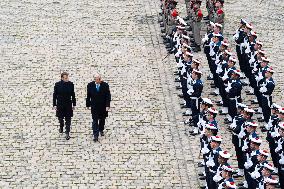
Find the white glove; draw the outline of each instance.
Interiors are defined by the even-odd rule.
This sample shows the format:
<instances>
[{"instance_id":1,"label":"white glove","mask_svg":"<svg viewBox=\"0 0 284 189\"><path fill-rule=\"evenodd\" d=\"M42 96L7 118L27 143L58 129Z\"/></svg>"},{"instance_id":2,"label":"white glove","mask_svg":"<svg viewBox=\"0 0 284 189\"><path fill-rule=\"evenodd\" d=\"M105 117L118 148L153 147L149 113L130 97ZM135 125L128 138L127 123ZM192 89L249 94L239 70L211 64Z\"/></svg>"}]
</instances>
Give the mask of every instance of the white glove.
<instances>
[{"instance_id":1,"label":"white glove","mask_svg":"<svg viewBox=\"0 0 284 189\"><path fill-rule=\"evenodd\" d=\"M216 183L220 181L222 178L219 174L217 176L216 174L213 178L213 179Z\"/></svg>"},{"instance_id":2,"label":"white glove","mask_svg":"<svg viewBox=\"0 0 284 189\"><path fill-rule=\"evenodd\" d=\"M222 79L224 82L227 78L228 80L228 74L227 76L226 72L222 78Z\"/></svg>"},{"instance_id":3,"label":"white glove","mask_svg":"<svg viewBox=\"0 0 284 189\"><path fill-rule=\"evenodd\" d=\"M278 133L276 132L272 132L271 135L273 138L277 137L278 135Z\"/></svg>"},{"instance_id":4,"label":"white glove","mask_svg":"<svg viewBox=\"0 0 284 189\"><path fill-rule=\"evenodd\" d=\"M233 123L229 126L231 129L235 129L237 125L236 126L236 121L237 120L233 119Z\"/></svg>"},{"instance_id":5,"label":"white glove","mask_svg":"<svg viewBox=\"0 0 284 189\"><path fill-rule=\"evenodd\" d=\"M201 149L201 152L203 155L209 153L210 150L206 147L205 147Z\"/></svg>"},{"instance_id":6,"label":"white glove","mask_svg":"<svg viewBox=\"0 0 284 189\"><path fill-rule=\"evenodd\" d=\"M247 146L243 146L242 149L243 153L244 152L246 151L248 147Z\"/></svg>"},{"instance_id":7,"label":"white glove","mask_svg":"<svg viewBox=\"0 0 284 189\"><path fill-rule=\"evenodd\" d=\"M243 131L242 131L238 134L238 138L241 139L245 136L245 132Z\"/></svg>"},{"instance_id":8,"label":"white glove","mask_svg":"<svg viewBox=\"0 0 284 189\"><path fill-rule=\"evenodd\" d=\"M203 39L202 37L202 43L204 43L208 41L208 35L206 33Z\"/></svg>"},{"instance_id":9,"label":"white glove","mask_svg":"<svg viewBox=\"0 0 284 189\"><path fill-rule=\"evenodd\" d=\"M226 87L225 90L228 94L230 90L229 87Z\"/></svg>"},{"instance_id":10,"label":"white glove","mask_svg":"<svg viewBox=\"0 0 284 189\"><path fill-rule=\"evenodd\" d=\"M279 161L280 164L283 165L284 165L284 158L282 153L281 155L281 159Z\"/></svg>"},{"instance_id":11,"label":"white glove","mask_svg":"<svg viewBox=\"0 0 284 189\"><path fill-rule=\"evenodd\" d=\"M267 92L267 87L264 87L264 86L260 88L260 92L263 93Z\"/></svg>"},{"instance_id":12,"label":"white glove","mask_svg":"<svg viewBox=\"0 0 284 189\"><path fill-rule=\"evenodd\" d=\"M256 179L260 177L261 176L259 172L257 171L255 171L251 173L251 177L254 179Z\"/></svg>"},{"instance_id":13,"label":"white glove","mask_svg":"<svg viewBox=\"0 0 284 189\"><path fill-rule=\"evenodd\" d=\"M222 66L217 66L216 74L217 72L218 74L222 72L223 71L221 67Z\"/></svg>"},{"instance_id":14,"label":"white glove","mask_svg":"<svg viewBox=\"0 0 284 189\"><path fill-rule=\"evenodd\" d=\"M250 160L246 162L245 161L244 167L247 169L249 169L253 164L251 160Z\"/></svg>"},{"instance_id":15,"label":"white glove","mask_svg":"<svg viewBox=\"0 0 284 189\"><path fill-rule=\"evenodd\" d=\"M279 149L279 145L275 150L275 152L279 153L278 152L283 148L280 147Z\"/></svg>"},{"instance_id":16,"label":"white glove","mask_svg":"<svg viewBox=\"0 0 284 189\"><path fill-rule=\"evenodd\" d=\"M209 167L213 167L215 165L214 161L210 160L206 162L206 166Z\"/></svg>"}]
</instances>

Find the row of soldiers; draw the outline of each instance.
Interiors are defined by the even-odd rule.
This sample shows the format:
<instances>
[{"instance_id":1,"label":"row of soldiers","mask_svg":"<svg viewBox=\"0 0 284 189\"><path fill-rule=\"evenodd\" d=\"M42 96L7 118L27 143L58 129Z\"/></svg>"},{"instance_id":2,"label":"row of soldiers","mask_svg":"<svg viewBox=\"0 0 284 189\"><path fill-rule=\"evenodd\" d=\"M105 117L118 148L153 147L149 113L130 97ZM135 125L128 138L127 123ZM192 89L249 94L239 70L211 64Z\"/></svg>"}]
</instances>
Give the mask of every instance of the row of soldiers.
<instances>
[{"instance_id":1,"label":"row of soldiers","mask_svg":"<svg viewBox=\"0 0 284 189\"><path fill-rule=\"evenodd\" d=\"M252 32L252 25L241 19L241 27L238 29L234 38L237 44L237 53L238 61L229 48L229 44L216 27L221 28L215 23L210 23L208 32L204 38L204 51L206 55L212 76L207 79L213 80L211 87L215 88L213 94L221 96L221 100L216 103L224 107L219 113L224 115L229 114L224 123L230 123L230 130L232 130L232 142L235 148L238 164L238 170L235 177L245 177L245 181L239 185L239 188L272 188L278 181L271 176L278 172L280 181L280 185L283 189L283 172L281 164L283 155L282 139L283 115L282 108L275 104L271 107L272 99L271 95L274 89L275 85L272 78L274 72L273 68L268 66L269 59L263 55L261 48L263 44L256 40L256 32ZM262 142L256 131L258 124L251 118L256 111L243 104L241 104L242 100L241 96L242 86L246 84L245 80L249 80L250 84L259 100L260 108L266 109L263 112L264 121L266 122L267 140L271 142L271 133L276 136L273 140L273 144L269 145L274 165L268 163L267 159L270 155L268 151L259 149ZM241 70L236 69L235 64L239 61ZM212 188L212 183L207 181L208 188ZM277 116L277 121L271 124ZM276 154L275 151L276 145L278 149ZM277 109L281 110L276 114ZM210 180L210 175L206 175Z\"/></svg>"},{"instance_id":2,"label":"row of soldiers","mask_svg":"<svg viewBox=\"0 0 284 189\"><path fill-rule=\"evenodd\" d=\"M161 0L161 5L162 11L161 15L160 24L162 28L161 30L163 34L164 42L169 53L173 53L177 48L171 39L175 36L172 36L178 21L184 27L186 31L192 31L188 36L192 37L190 45L195 53L196 52L201 51L201 36L200 34L202 22L203 19L212 21L219 24L224 25L224 13L223 8L224 0L207 0L206 5L207 3L208 16L204 17L200 7L201 7L202 0L186 0L186 5L187 15L185 18L181 18L176 8L177 4L177 0Z\"/></svg>"},{"instance_id":3,"label":"row of soldiers","mask_svg":"<svg viewBox=\"0 0 284 189\"><path fill-rule=\"evenodd\" d=\"M233 177L245 176L245 181L239 185L239 188L274 188L278 183L277 179L272 175L278 173L280 181L281 187L284 187L283 182L284 178L282 163L284 163L284 154L282 145L284 140L284 126L283 121L284 113L284 109L277 105L270 106L272 103L271 95L274 88L270 86L273 80L272 77L274 70L268 66L269 59L263 55L263 51L261 49L263 45L260 41L256 41L256 32L251 31L252 27L247 21L241 19L241 27L238 29L234 38L237 44L237 56L236 58L230 50L228 40L224 39L222 33L223 25L219 23L209 22L208 27L208 31L203 39L204 49L212 75L206 79L213 80L211 87L215 88L214 94L223 97L217 104L223 106L219 113L213 106L213 102L208 98L201 98L203 89L202 74L199 68L202 61L193 58L193 52L197 51L194 37L188 31L187 27L191 22L195 22L193 18L189 16L189 21L178 16L178 12L176 8L177 1L162 1L163 18L167 20L169 15L175 19L171 26L171 30L166 29L167 33L165 37L166 41L170 43L169 53L174 53L177 65L176 80L180 85L176 87L183 92L179 96L185 100L180 106L187 109L185 116L192 115L192 118L185 121L185 124L192 126L191 135L200 135L201 152L203 156L203 161L198 165L204 167L204 173L200 174L200 179L206 179L206 185L201 188L237 188L235 183ZM241 94L243 86L247 84L246 80L256 81L256 85L250 84L259 100L259 104L261 108L268 107L269 112L268 119L263 119L268 124L261 130L267 132L267 137L274 166L266 161L270 155L268 151L260 149L262 141L259 137L256 131L258 125L252 118L255 110L242 103ZM229 165L228 161L231 155L226 151L222 151L221 146L222 139L218 134L218 124L215 119L218 113L223 114L229 114L224 123L230 124L229 130L232 130L232 141L235 147L238 163L238 170L236 171ZM198 4L199 10L201 5L200 1L190 1L193 5ZM240 65L240 71L235 66L238 61ZM265 108L263 117L267 116L267 111ZM167 22L164 19L162 26ZM262 77L259 81L260 74Z\"/></svg>"}]
</instances>

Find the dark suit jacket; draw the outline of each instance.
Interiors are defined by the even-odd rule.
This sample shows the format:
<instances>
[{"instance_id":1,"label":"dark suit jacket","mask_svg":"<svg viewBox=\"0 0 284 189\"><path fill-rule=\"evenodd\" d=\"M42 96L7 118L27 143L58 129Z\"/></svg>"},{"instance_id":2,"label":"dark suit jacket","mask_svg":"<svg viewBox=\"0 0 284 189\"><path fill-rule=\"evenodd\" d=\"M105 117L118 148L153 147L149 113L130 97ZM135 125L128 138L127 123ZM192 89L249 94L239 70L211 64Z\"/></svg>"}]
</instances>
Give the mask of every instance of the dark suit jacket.
<instances>
[{"instance_id":1,"label":"dark suit jacket","mask_svg":"<svg viewBox=\"0 0 284 189\"><path fill-rule=\"evenodd\" d=\"M74 89L74 84L71 82L65 82L61 80L62 81L57 82L54 87L53 100L53 106L57 106L57 111L56 113L57 117L71 117L73 116L72 103L74 107L75 105L76 107L76 101Z\"/></svg>"},{"instance_id":2,"label":"dark suit jacket","mask_svg":"<svg viewBox=\"0 0 284 189\"><path fill-rule=\"evenodd\" d=\"M86 105L87 107L91 107L92 112L92 116L95 117L100 118L104 118L108 116L108 112L106 111L106 107L110 107L111 96L109 88L109 85L105 82L101 82L100 85L99 91L97 91L96 87L96 83L93 81L94 82L90 82L87 86L87 92Z\"/></svg>"}]
</instances>

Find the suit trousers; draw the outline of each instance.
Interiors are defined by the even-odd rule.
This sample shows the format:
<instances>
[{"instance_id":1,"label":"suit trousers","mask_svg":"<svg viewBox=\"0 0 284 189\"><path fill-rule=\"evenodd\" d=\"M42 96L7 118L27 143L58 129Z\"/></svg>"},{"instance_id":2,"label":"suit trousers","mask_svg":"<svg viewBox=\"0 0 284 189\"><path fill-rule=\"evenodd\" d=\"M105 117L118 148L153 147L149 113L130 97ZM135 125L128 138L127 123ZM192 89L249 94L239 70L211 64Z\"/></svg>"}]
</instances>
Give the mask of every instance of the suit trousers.
<instances>
[{"instance_id":1,"label":"suit trousers","mask_svg":"<svg viewBox=\"0 0 284 189\"><path fill-rule=\"evenodd\" d=\"M95 116L93 118L92 126L93 134L94 138L98 138L99 134L100 131L101 133L104 129L105 123L105 118L99 118Z\"/></svg>"},{"instance_id":2,"label":"suit trousers","mask_svg":"<svg viewBox=\"0 0 284 189\"><path fill-rule=\"evenodd\" d=\"M71 117L65 117L65 132L66 134L70 133L71 123ZM59 123L60 123L60 127L63 131L64 123L64 117L58 117Z\"/></svg>"}]
</instances>

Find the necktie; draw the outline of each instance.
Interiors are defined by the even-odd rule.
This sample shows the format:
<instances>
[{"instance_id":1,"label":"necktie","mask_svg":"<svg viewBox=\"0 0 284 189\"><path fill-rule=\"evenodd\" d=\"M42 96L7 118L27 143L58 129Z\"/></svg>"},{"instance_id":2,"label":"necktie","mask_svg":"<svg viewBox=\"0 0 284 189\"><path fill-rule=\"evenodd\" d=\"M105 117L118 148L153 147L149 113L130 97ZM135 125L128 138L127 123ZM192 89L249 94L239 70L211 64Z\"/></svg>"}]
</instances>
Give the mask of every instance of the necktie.
<instances>
[{"instance_id":1,"label":"necktie","mask_svg":"<svg viewBox=\"0 0 284 189\"><path fill-rule=\"evenodd\" d=\"M97 93L98 91L99 93L99 86L100 88L99 84L96 84Z\"/></svg>"}]
</instances>

